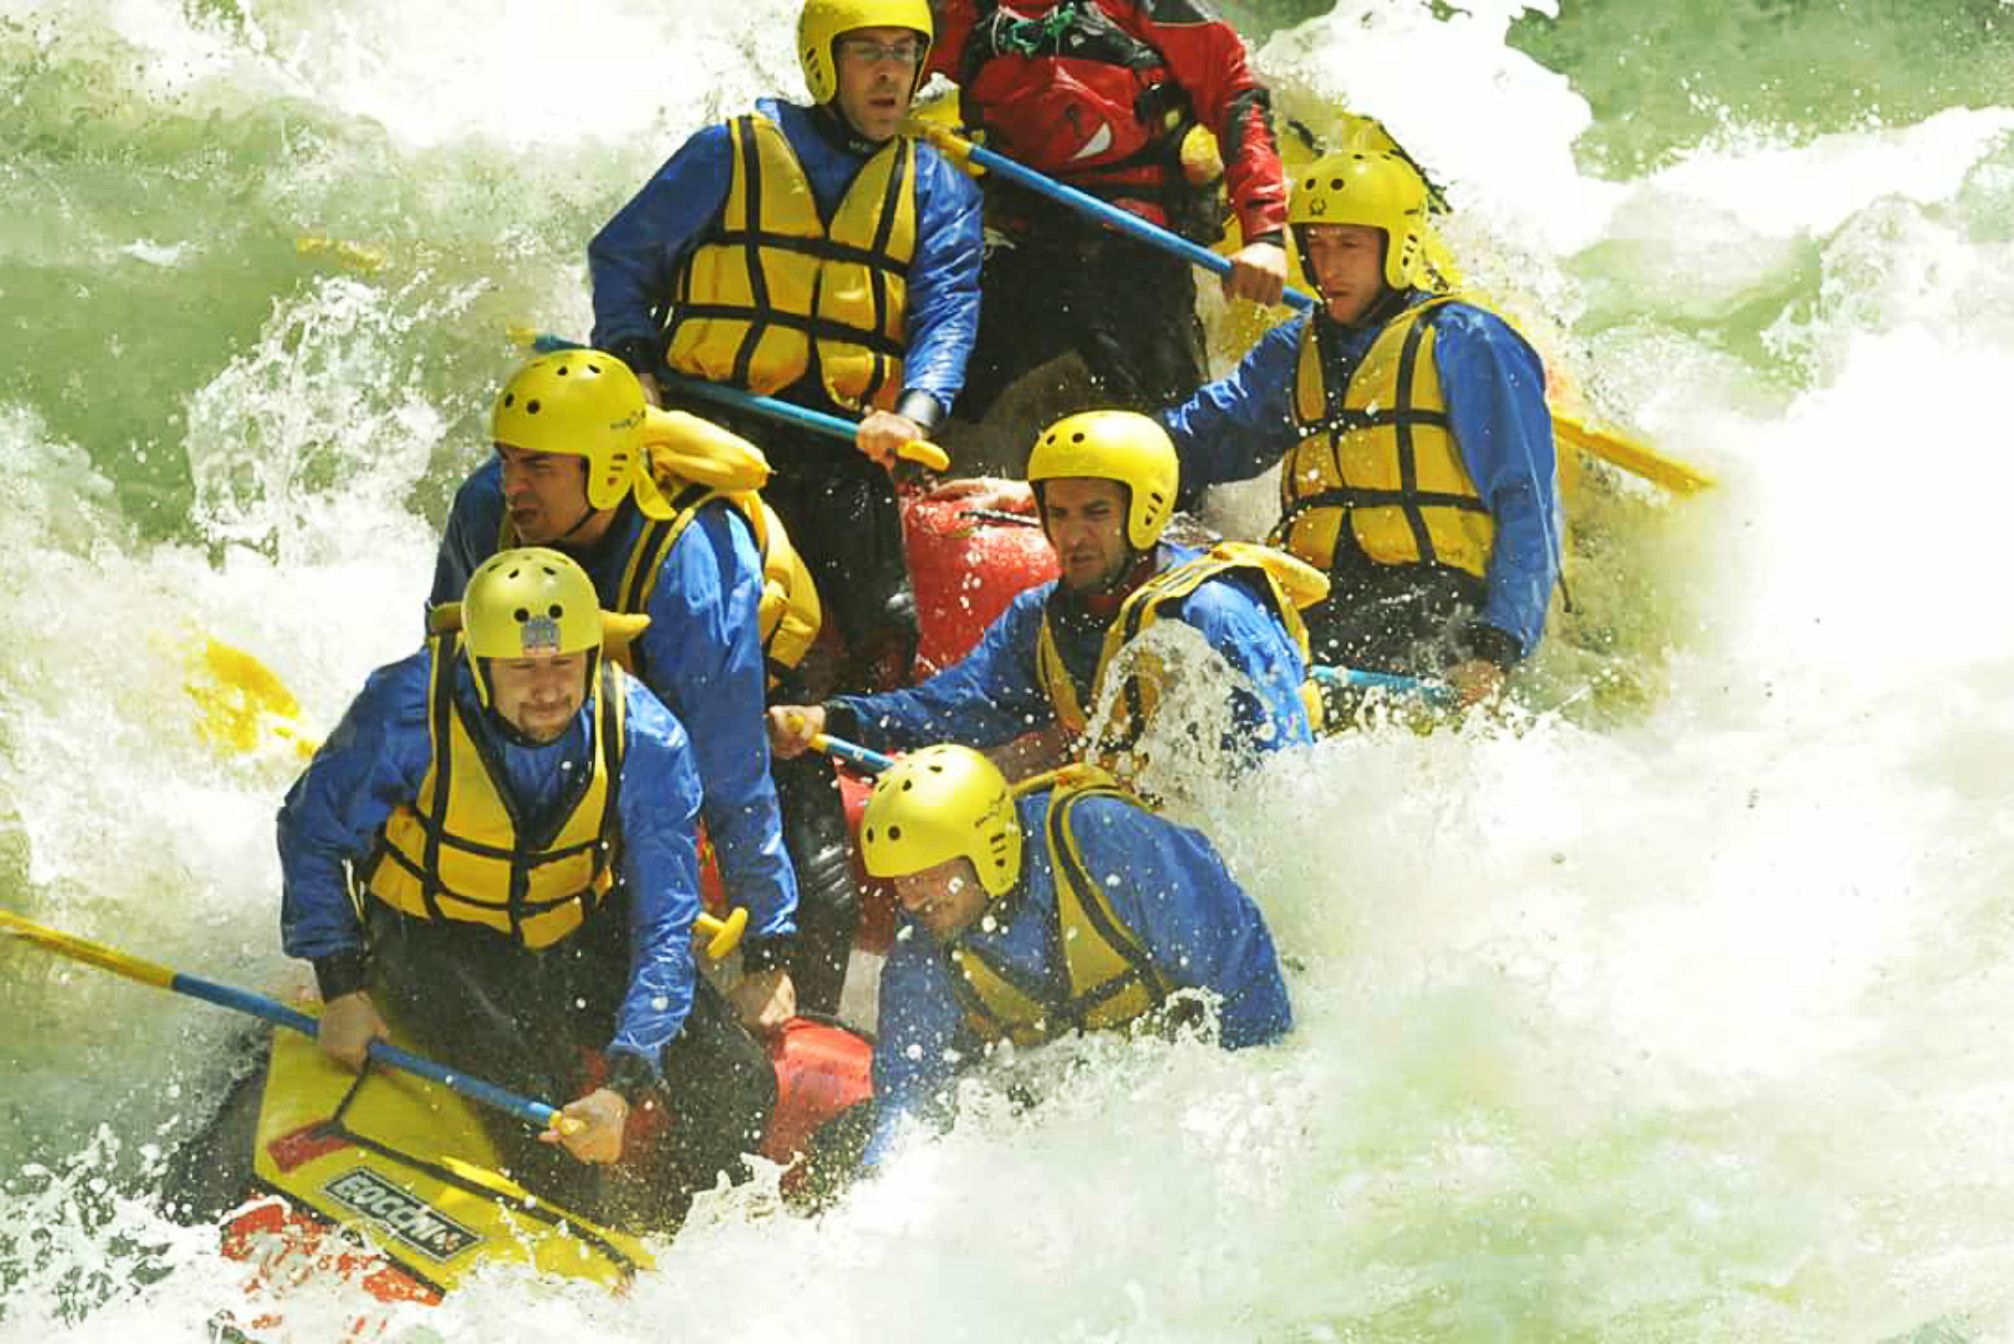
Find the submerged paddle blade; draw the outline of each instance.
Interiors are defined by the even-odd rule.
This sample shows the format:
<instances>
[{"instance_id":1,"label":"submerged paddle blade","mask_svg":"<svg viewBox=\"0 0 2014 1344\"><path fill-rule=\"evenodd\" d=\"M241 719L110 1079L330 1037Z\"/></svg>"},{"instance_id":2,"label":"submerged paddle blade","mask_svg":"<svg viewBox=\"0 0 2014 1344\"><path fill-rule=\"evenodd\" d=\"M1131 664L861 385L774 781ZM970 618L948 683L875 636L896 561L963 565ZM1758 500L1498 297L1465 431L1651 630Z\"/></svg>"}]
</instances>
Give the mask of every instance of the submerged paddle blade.
<instances>
[{"instance_id":1,"label":"submerged paddle blade","mask_svg":"<svg viewBox=\"0 0 2014 1344\"><path fill-rule=\"evenodd\" d=\"M1644 445L1614 432L1594 429L1572 416L1556 413L1553 419L1555 432L1561 441L1683 497L1693 495L1713 486L1714 478L1699 469L1659 453Z\"/></svg>"},{"instance_id":2,"label":"submerged paddle blade","mask_svg":"<svg viewBox=\"0 0 2014 1344\"><path fill-rule=\"evenodd\" d=\"M312 756L317 744L299 731L301 705L271 669L250 653L206 636L199 636L201 643L186 650L184 688L197 709L196 731L202 740L220 750L249 755L270 740L290 741L300 757Z\"/></svg>"}]
</instances>

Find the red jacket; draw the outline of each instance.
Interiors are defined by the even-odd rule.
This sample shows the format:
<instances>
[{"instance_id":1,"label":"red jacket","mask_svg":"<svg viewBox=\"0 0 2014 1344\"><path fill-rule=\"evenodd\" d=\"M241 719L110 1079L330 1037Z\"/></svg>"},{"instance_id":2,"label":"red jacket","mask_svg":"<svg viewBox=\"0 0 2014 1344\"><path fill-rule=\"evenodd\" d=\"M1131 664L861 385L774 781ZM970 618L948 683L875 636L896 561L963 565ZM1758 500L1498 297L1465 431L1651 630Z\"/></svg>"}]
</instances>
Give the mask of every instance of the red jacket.
<instances>
[{"instance_id":1,"label":"red jacket","mask_svg":"<svg viewBox=\"0 0 2014 1344\"><path fill-rule=\"evenodd\" d=\"M1246 241L1282 232L1286 218L1286 187L1271 124L1269 95L1250 72L1242 39L1230 25L1209 15L1196 0L931 0L938 28L928 67L959 84L964 119L987 132L991 149L1164 225L1170 222L1169 205L1188 188L1179 167L1179 139L1188 126L1200 121L1218 136L1231 206Z\"/></svg>"}]
</instances>

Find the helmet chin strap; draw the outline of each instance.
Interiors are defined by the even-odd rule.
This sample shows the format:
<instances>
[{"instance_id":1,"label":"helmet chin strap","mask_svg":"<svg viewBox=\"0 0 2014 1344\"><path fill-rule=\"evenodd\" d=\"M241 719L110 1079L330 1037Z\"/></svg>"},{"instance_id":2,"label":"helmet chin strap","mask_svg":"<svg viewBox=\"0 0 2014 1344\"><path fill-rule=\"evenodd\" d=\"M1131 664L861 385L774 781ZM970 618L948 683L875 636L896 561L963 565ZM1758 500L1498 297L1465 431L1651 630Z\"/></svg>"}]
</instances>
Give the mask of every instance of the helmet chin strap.
<instances>
[{"instance_id":1,"label":"helmet chin strap","mask_svg":"<svg viewBox=\"0 0 2014 1344\"><path fill-rule=\"evenodd\" d=\"M840 109L836 94L834 100L815 106L813 122L837 146L863 158L873 156L881 147L881 143L870 140L860 133Z\"/></svg>"},{"instance_id":2,"label":"helmet chin strap","mask_svg":"<svg viewBox=\"0 0 2014 1344\"><path fill-rule=\"evenodd\" d=\"M607 511L594 508L590 505L584 505L584 511L574 524L553 540L543 544L557 546L569 540L592 520Z\"/></svg>"},{"instance_id":3,"label":"helmet chin strap","mask_svg":"<svg viewBox=\"0 0 2014 1344\"><path fill-rule=\"evenodd\" d=\"M1075 594L1079 605L1088 614L1098 619L1109 620L1128 596L1152 575L1154 559L1158 546L1140 550L1128 546L1127 560L1112 579L1095 588Z\"/></svg>"}]
</instances>

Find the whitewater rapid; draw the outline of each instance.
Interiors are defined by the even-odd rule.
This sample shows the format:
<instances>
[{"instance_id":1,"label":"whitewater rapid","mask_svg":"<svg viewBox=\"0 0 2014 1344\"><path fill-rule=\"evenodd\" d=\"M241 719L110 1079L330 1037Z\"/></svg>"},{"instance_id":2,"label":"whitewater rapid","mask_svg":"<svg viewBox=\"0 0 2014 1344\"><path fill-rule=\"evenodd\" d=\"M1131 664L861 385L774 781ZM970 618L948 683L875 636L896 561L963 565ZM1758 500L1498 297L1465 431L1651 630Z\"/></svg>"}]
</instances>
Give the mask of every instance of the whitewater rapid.
<instances>
[{"instance_id":1,"label":"whitewater rapid","mask_svg":"<svg viewBox=\"0 0 2014 1344\"><path fill-rule=\"evenodd\" d=\"M704 1199L695 1222L626 1298L506 1276L394 1325L452 1341L593 1333L611 1340L1858 1340L2014 1337L2014 1070L2003 1026L2014 1006L2014 623L1999 575L2014 468L1997 396L2014 374L2014 100L1927 94L1902 117L1823 115L1805 125L1669 122L1657 152L1623 154L1627 114L1598 117L1581 89L1683 79L1634 45L1555 72L1510 40L1520 6L1345 2L1255 46L1287 111L1339 100L1375 112L1451 189L1454 239L1473 279L1530 324L1601 413L1720 480L1680 504L1608 478L1593 483L1568 575L1573 592L1508 724L1416 735L1399 724L1331 740L1231 795L1198 781L1190 808L1274 921L1300 1025L1281 1047L1226 1057L1203 1044L1070 1043L968 1083L962 1123L815 1221L779 1214L765 1185ZM795 79L786 0L751 0L728 19L677 3L188 3L0 3L1 324L14 354L0 377L0 629L0 905L219 979L281 990L305 978L278 954L271 814L300 760L288 743L222 753L194 732L188 656L206 635L257 653L326 727L371 669L411 648L447 494L481 455L488 394L513 365L505 325L586 326L584 239L685 133ZM218 1309L245 1311L241 1269L153 1210L146 1171L218 1098L238 1027L208 1008L0 948L0 1339L197 1338ZM286 1338L327 1339L353 1307L333 1293L290 1306ZM1261 528L1269 501L1260 486L1212 502L1220 522ZM1869 0L1861 38L1901 44L1908 22ZM1782 22L1836 36L1837 15L1793 6ZM1985 28L1952 65L1985 69ZM1732 36L1697 60L1748 60Z\"/></svg>"}]
</instances>

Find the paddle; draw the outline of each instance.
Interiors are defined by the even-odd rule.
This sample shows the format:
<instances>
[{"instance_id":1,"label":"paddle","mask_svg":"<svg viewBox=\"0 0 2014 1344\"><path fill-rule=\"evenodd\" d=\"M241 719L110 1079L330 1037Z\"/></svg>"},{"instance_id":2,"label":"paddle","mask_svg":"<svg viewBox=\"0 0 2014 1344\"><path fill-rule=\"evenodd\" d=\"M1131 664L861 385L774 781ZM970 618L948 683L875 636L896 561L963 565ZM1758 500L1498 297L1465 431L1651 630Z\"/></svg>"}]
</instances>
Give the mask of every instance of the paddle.
<instances>
[{"instance_id":1,"label":"paddle","mask_svg":"<svg viewBox=\"0 0 2014 1344\"><path fill-rule=\"evenodd\" d=\"M313 1038L317 1035L317 1020L270 997L177 972L165 966L137 958L98 943L42 926L0 909L0 932L137 982L164 989L262 1019ZM446 1067L383 1041L372 1041L367 1050L371 1059L387 1066L429 1080L540 1127L566 1132L579 1123L561 1115L557 1108Z\"/></svg>"},{"instance_id":2,"label":"paddle","mask_svg":"<svg viewBox=\"0 0 2014 1344\"><path fill-rule=\"evenodd\" d=\"M911 117L904 123L904 133L924 139L961 165L974 164L1091 217L1123 233L1221 276L1231 273L1230 259L1138 216L976 144L940 123ZM1591 427L1578 418L1555 412L1553 418L1556 431L1573 446L1678 494L1693 494L1712 484L1711 476L1615 433ZM1317 299L1289 286L1283 293L1283 302L1301 311L1315 308Z\"/></svg>"},{"instance_id":3,"label":"paddle","mask_svg":"<svg viewBox=\"0 0 2014 1344\"><path fill-rule=\"evenodd\" d=\"M820 733L809 739L812 749L826 753L840 760L870 772L877 773L887 770L895 764L894 758L843 739Z\"/></svg>"},{"instance_id":4,"label":"paddle","mask_svg":"<svg viewBox=\"0 0 2014 1344\"><path fill-rule=\"evenodd\" d=\"M1436 708L1453 708L1458 700L1453 688L1443 683L1406 676L1335 666L1317 665L1310 668L1310 675L1316 681L1327 685L1360 690L1382 690L1395 695L1417 698Z\"/></svg>"},{"instance_id":5,"label":"paddle","mask_svg":"<svg viewBox=\"0 0 2014 1344\"><path fill-rule=\"evenodd\" d=\"M852 443L858 424L840 416L801 407L788 402L701 379L689 377L664 369L655 375L663 389L816 431ZM589 347L568 338L515 324L509 330L512 341L542 354ZM925 440L913 440L900 445L896 456L940 473L950 467L950 457L942 448Z\"/></svg>"}]
</instances>

